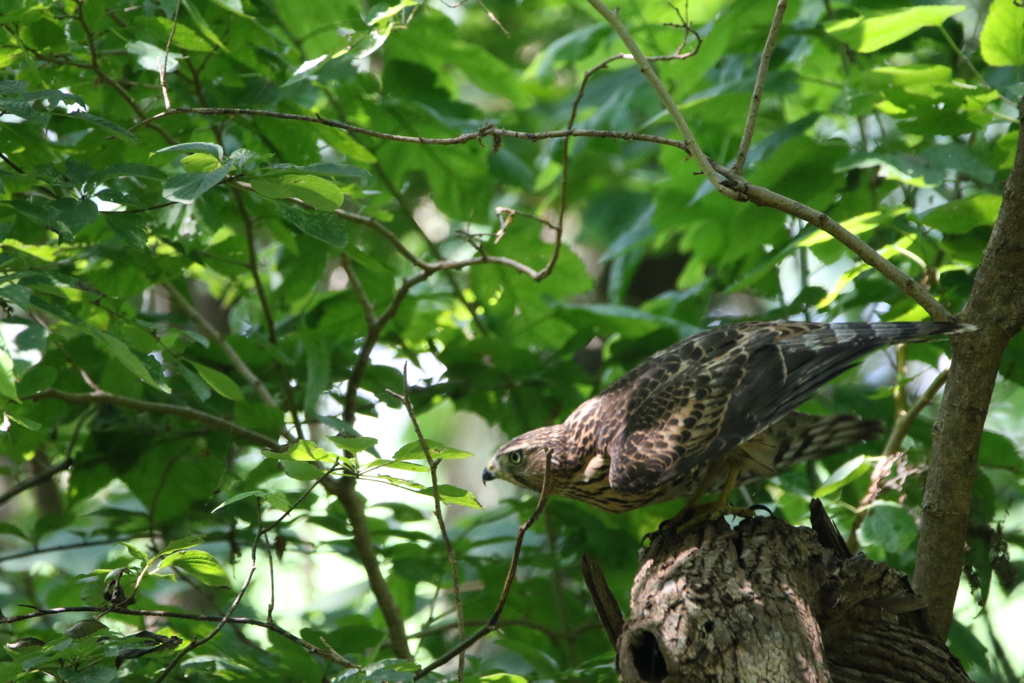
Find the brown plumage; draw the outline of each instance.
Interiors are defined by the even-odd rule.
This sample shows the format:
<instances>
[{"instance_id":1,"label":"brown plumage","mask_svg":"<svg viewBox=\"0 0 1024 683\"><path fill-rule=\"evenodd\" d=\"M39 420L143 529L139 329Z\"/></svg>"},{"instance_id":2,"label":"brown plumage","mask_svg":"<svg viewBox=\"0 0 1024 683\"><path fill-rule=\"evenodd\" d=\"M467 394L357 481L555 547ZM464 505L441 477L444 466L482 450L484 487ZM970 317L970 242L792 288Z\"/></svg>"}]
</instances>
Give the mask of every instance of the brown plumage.
<instances>
[{"instance_id":1,"label":"brown plumage","mask_svg":"<svg viewBox=\"0 0 1024 683\"><path fill-rule=\"evenodd\" d=\"M578 499L608 511L621 512L664 500L687 498L722 486L730 470L738 470L741 481L769 475L788 465L822 457L880 433L881 424L850 415L814 416L792 412L820 386L849 368L870 351L892 344L912 342L973 329L956 323L805 323L777 321L720 326L693 336L654 354L599 394L583 403L560 425L539 428L516 437L500 448L484 470L484 481L500 478L539 492L542 485L547 454L551 453L552 493Z\"/></svg>"}]
</instances>

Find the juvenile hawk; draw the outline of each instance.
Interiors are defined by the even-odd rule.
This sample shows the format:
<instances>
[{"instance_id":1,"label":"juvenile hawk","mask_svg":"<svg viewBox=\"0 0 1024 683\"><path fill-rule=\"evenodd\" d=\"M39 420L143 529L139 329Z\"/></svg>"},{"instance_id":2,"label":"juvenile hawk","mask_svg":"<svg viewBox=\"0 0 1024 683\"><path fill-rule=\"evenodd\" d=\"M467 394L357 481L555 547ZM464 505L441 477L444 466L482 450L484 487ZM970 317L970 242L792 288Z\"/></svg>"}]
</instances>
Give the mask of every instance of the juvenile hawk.
<instances>
[{"instance_id":1,"label":"juvenile hawk","mask_svg":"<svg viewBox=\"0 0 1024 683\"><path fill-rule=\"evenodd\" d=\"M484 482L499 478L539 492L543 482L547 453L551 453L551 493L583 501L607 511L620 512L671 499L695 497L724 486L723 499L735 482L769 475L791 464L816 459L878 434L882 425L850 415L816 416L792 412L820 386L843 372L871 351L890 344L914 342L973 329L956 323L807 323L776 321L720 326L695 335L654 354L596 396L581 404L562 424L536 429L514 438L499 449L482 473Z\"/></svg>"}]
</instances>

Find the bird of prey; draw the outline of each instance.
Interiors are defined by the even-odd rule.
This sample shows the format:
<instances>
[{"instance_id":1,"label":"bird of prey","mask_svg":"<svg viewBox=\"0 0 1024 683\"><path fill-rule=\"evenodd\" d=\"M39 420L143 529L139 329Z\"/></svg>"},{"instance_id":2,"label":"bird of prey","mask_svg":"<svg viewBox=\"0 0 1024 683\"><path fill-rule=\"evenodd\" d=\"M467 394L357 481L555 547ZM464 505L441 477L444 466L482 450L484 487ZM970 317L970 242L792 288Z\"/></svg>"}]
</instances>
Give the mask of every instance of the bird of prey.
<instances>
[{"instance_id":1,"label":"bird of prey","mask_svg":"<svg viewBox=\"0 0 1024 683\"><path fill-rule=\"evenodd\" d=\"M871 351L892 344L914 342L974 329L958 323L810 323L775 321L725 325L698 333L651 356L599 394L584 402L560 425L542 427L516 437L498 449L482 474L485 483L498 478L540 492L550 455L550 493L583 501L609 512L622 512L670 499L690 498L687 509L708 491L724 488L718 502L722 509L734 483L769 475L788 465L820 458L880 433L881 424L850 415L818 416L794 412L818 387L842 373Z\"/></svg>"}]
</instances>

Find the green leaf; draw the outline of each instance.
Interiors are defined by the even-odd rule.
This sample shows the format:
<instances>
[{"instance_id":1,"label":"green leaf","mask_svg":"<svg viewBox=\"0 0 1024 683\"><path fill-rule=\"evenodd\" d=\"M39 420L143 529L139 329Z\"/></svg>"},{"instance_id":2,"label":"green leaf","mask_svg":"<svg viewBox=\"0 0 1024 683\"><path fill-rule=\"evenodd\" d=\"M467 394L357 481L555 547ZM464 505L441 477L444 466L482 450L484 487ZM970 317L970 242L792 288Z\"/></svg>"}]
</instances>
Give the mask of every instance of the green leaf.
<instances>
[{"instance_id":1,"label":"green leaf","mask_svg":"<svg viewBox=\"0 0 1024 683\"><path fill-rule=\"evenodd\" d=\"M272 164L268 166L269 171L264 171L263 177L276 177L280 175L288 175L298 171L308 174L331 177L349 177L372 178L371 174L364 169L350 165L325 162L304 165L282 164ZM271 171L278 171L278 174Z\"/></svg>"},{"instance_id":2,"label":"green leaf","mask_svg":"<svg viewBox=\"0 0 1024 683\"><path fill-rule=\"evenodd\" d=\"M211 0L217 5L230 12L240 16L245 16L241 0Z\"/></svg>"},{"instance_id":3,"label":"green leaf","mask_svg":"<svg viewBox=\"0 0 1024 683\"><path fill-rule=\"evenodd\" d=\"M171 393L171 389L163 380L154 378L144 362L121 340L88 325L85 329L107 353L122 363L136 377L154 388L166 393Z\"/></svg>"},{"instance_id":4,"label":"green leaf","mask_svg":"<svg viewBox=\"0 0 1024 683\"><path fill-rule=\"evenodd\" d=\"M979 464L984 466L1010 469L1015 470L1024 464L1024 460L1012 441L1005 436L993 432L985 431L982 436L979 452Z\"/></svg>"},{"instance_id":5,"label":"green leaf","mask_svg":"<svg viewBox=\"0 0 1024 683\"><path fill-rule=\"evenodd\" d=\"M135 55L138 63L141 68L149 71L171 73L177 70L178 64L183 55L173 52L167 52L162 48L144 41L131 41L124 45L128 53Z\"/></svg>"},{"instance_id":6,"label":"green leaf","mask_svg":"<svg viewBox=\"0 0 1024 683\"><path fill-rule=\"evenodd\" d=\"M991 226L995 221L998 215L1002 200L1001 196L993 194L979 194L963 199L951 201L928 212L921 217L923 223L946 234L964 234L980 226Z\"/></svg>"},{"instance_id":7,"label":"green leaf","mask_svg":"<svg viewBox=\"0 0 1024 683\"><path fill-rule=\"evenodd\" d=\"M866 17L856 17L827 23L825 28L827 33L850 45L856 52L867 53L876 51L900 40L926 27L940 27L946 19L966 9L964 5L921 5Z\"/></svg>"},{"instance_id":8,"label":"green leaf","mask_svg":"<svg viewBox=\"0 0 1024 683\"><path fill-rule=\"evenodd\" d=\"M425 441L431 458L436 459L460 459L472 457L473 453L451 448L439 442L427 439ZM395 460L427 459L419 440L416 440L401 447L394 455Z\"/></svg>"},{"instance_id":9,"label":"green leaf","mask_svg":"<svg viewBox=\"0 0 1024 683\"><path fill-rule=\"evenodd\" d=\"M220 168L221 164L217 157L206 153L198 152L184 156L181 161L182 167L188 172L208 173L216 170Z\"/></svg>"},{"instance_id":10,"label":"green leaf","mask_svg":"<svg viewBox=\"0 0 1024 683\"><path fill-rule=\"evenodd\" d=\"M173 176L165 180L162 195L169 200L185 204L190 204L207 191L218 184L227 176L231 169L231 164L225 164L216 170L206 173L185 173Z\"/></svg>"},{"instance_id":11,"label":"green leaf","mask_svg":"<svg viewBox=\"0 0 1024 683\"><path fill-rule=\"evenodd\" d=\"M377 459L367 464L365 469L370 470L381 467L417 472L429 472L430 468L428 466L416 463L399 460L395 460Z\"/></svg>"},{"instance_id":12,"label":"green leaf","mask_svg":"<svg viewBox=\"0 0 1024 683\"><path fill-rule=\"evenodd\" d=\"M102 214L106 224L117 237L130 246L137 249L145 249L148 237L145 218L137 213L114 212Z\"/></svg>"},{"instance_id":13,"label":"green leaf","mask_svg":"<svg viewBox=\"0 0 1024 683\"><path fill-rule=\"evenodd\" d=\"M258 431L269 436L275 436L281 433L284 426L285 415L283 411L277 407L259 403L235 402L235 419L237 423L244 427Z\"/></svg>"},{"instance_id":14,"label":"green leaf","mask_svg":"<svg viewBox=\"0 0 1024 683\"><path fill-rule=\"evenodd\" d=\"M134 545L123 542L119 544L124 546L132 557L144 564L149 561L148 555Z\"/></svg>"},{"instance_id":15,"label":"green leaf","mask_svg":"<svg viewBox=\"0 0 1024 683\"><path fill-rule=\"evenodd\" d=\"M456 505L478 509L482 509L482 507L473 494L470 492L455 486L446 484L440 484L437 488L441 501L447 504ZM419 492L425 495L434 495L429 487Z\"/></svg>"},{"instance_id":16,"label":"green leaf","mask_svg":"<svg viewBox=\"0 0 1024 683\"><path fill-rule=\"evenodd\" d=\"M868 512L863 523L857 532L858 541L863 545L872 545L879 546L885 549L887 553L896 554L901 553L909 549L917 539L918 533L917 527L912 516L904 509L897 504L886 501L878 501Z\"/></svg>"},{"instance_id":17,"label":"green leaf","mask_svg":"<svg viewBox=\"0 0 1024 683\"><path fill-rule=\"evenodd\" d=\"M873 464L866 456L862 455L853 458L835 470L828 478L814 493L811 497L818 498L826 496L840 489L871 471Z\"/></svg>"},{"instance_id":18,"label":"green leaf","mask_svg":"<svg viewBox=\"0 0 1024 683\"><path fill-rule=\"evenodd\" d=\"M265 452L265 455L270 458L282 460L313 461L334 462L339 456L329 453L311 441L305 440L300 440L291 445L287 451L281 453L269 452Z\"/></svg>"},{"instance_id":19,"label":"green leaf","mask_svg":"<svg viewBox=\"0 0 1024 683\"><path fill-rule=\"evenodd\" d=\"M377 439L370 437L360 437L362 436L350 437L332 436L327 438L339 449L355 453L371 450L377 443Z\"/></svg>"},{"instance_id":20,"label":"green leaf","mask_svg":"<svg viewBox=\"0 0 1024 683\"><path fill-rule=\"evenodd\" d=\"M192 535L169 543L161 552L160 554L164 555L183 550L187 550L203 543L206 538L202 535Z\"/></svg>"},{"instance_id":21,"label":"green leaf","mask_svg":"<svg viewBox=\"0 0 1024 683\"><path fill-rule=\"evenodd\" d=\"M1024 66L1024 9L1013 0L993 0L989 8L980 36L980 46L982 58L991 66Z\"/></svg>"},{"instance_id":22,"label":"green leaf","mask_svg":"<svg viewBox=\"0 0 1024 683\"><path fill-rule=\"evenodd\" d=\"M235 495L214 508L213 512L239 501L253 497L257 497L265 499L269 497L266 491L259 490L250 490Z\"/></svg>"},{"instance_id":23,"label":"green leaf","mask_svg":"<svg viewBox=\"0 0 1024 683\"><path fill-rule=\"evenodd\" d=\"M52 226L66 239L73 239L78 232L92 223L98 216L98 209L95 203L88 199L76 200L64 197L52 201L46 208L56 225Z\"/></svg>"},{"instance_id":24,"label":"green leaf","mask_svg":"<svg viewBox=\"0 0 1024 683\"><path fill-rule=\"evenodd\" d=\"M304 462L293 460L284 460L282 464L285 474L290 478L302 481L314 481L323 476L324 471L309 462Z\"/></svg>"},{"instance_id":25,"label":"green leaf","mask_svg":"<svg viewBox=\"0 0 1024 683\"><path fill-rule=\"evenodd\" d=\"M343 249L349 244L349 231L347 226L337 215L330 213L305 211L294 207L283 207L282 214L285 219L301 231L333 247Z\"/></svg>"},{"instance_id":26,"label":"green leaf","mask_svg":"<svg viewBox=\"0 0 1024 683\"><path fill-rule=\"evenodd\" d=\"M7 349L2 337L0 337L0 394L19 403L18 392L15 382L14 367L14 362Z\"/></svg>"},{"instance_id":27,"label":"green leaf","mask_svg":"<svg viewBox=\"0 0 1024 683\"><path fill-rule=\"evenodd\" d=\"M219 371L191 360L190 363L202 379L216 392L227 399L235 401L244 402L245 398L244 394L238 385L227 375Z\"/></svg>"},{"instance_id":28,"label":"green leaf","mask_svg":"<svg viewBox=\"0 0 1024 683\"><path fill-rule=\"evenodd\" d=\"M345 196L343 191L333 183L323 178L313 175L285 175L275 178L253 178L251 184L254 190L264 196L275 199L296 198L304 201L320 211L333 211L341 206Z\"/></svg>"},{"instance_id":29,"label":"green leaf","mask_svg":"<svg viewBox=\"0 0 1024 683\"><path fill-rule=\"evenodd\" d=\"M64 116L77 119L82 120L109 130L117 137L125 141L137 144L140 143L139 138L129 130L113 122L86 112L77 111L73 112L67 112L53 111L51 115L58 116Z\"/></svg>"},{"instance_id":30,"label":"green leaf","mask_svg":"<svg viewBox=\"0 0 1024 683\"><path fill-rule=\"evenodd\" d=\"M213 556L209 552L198 550L184 550L170 555L161 562L160 569L172 566L179 568L193 576L206 585L214 587L230 587L230 582L224 570Z\"/></svg>"},{"instance_id":31,"label":"green leaf","mask_svg":"<svg viewBox=\"0 0 1024 683\"><path fill-rule=\"evenodd\" d=\"M165 153L190 153L192 152L205 153L213 156L220 160L224 159L224 149L218 144L206 142L190 142L177 144L162 148L151 154L150 157Z\"/></svg>"}]
</instances>

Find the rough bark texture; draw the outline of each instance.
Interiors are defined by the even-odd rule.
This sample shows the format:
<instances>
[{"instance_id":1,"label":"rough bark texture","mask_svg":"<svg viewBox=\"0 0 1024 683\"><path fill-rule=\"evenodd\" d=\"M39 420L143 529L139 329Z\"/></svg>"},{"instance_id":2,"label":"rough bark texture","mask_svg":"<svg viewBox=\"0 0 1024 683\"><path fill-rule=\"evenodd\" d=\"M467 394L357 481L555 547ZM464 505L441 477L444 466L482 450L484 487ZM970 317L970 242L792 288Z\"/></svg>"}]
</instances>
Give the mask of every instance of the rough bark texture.
<instances>
[{"instance_id":1,"label":"rough bark texture","mask_svg":"<svg viewBox=\"0 0 1024 683\"><path fill-rule=\"evenodd\" d=\"M733 530L720 520L683 535L661 534L643 554L631 598L631 616L617 642L617 663L625 683L829 682L921 683L969 681L959 664L930 629L923 615L923 602L914 595L904 574L859 555L852 558L839 536L820 524L820 516L815 529L793 527L771 517L746 520Z\"/></svg>"},{"instance_id":2,"label":"rough bark texture","mask_svg":"<svg viewBox=\"0 0 1024 683\"><path fill-rule=\"evenodd\" d=\"M995 381L1003 353L1010 339L1020 332L1024 318L1024 145L1018 144L1014 165L1004 187L1003 202L976 276L969 301L960 319L980 327L977 333L961 335L951 340L953 361L938 418L935 423L932 455L925 486L919 547L914 576L914 588L927 603L934 628L943 638L948 633L959 582L966 540L966 532L979 446Z\"/></svg>"}]
</instances>

